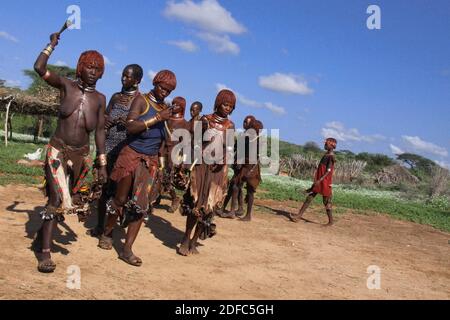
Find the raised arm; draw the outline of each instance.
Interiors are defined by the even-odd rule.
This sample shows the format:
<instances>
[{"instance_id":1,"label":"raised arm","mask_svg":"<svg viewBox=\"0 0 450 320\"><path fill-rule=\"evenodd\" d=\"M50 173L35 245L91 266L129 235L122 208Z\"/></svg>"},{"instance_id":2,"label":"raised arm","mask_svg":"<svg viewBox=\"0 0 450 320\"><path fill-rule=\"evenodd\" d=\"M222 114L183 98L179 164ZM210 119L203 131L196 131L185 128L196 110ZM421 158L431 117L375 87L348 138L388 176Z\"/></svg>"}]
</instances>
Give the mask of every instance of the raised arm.
<instances>
[{"instance_id":1,"label":"raised arm","mask_svg":"<svg viewBox=\"0 0 450 320\"><path fill-rule=\"evenodd\" d=\"M61 90L63 87L63 78L56 74L47 70L47 64L50 56L53 51L58 44L59 38L59 33L55 33L50 36L50 42L47 46L39 55L34 65L34 70L38 73L40 77L50 85Z\"/></svg>"}]
</instances>

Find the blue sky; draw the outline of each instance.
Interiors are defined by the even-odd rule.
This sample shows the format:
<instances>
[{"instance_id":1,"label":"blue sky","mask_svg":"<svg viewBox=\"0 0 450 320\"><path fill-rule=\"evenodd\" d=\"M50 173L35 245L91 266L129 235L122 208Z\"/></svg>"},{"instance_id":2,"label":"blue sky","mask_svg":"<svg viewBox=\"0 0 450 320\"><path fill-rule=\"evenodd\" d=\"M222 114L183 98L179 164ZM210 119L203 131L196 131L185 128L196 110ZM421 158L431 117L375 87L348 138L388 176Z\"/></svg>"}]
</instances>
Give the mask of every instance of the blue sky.
<instances>
[{"instance_id":1,"label":"blue sky","mask_svg":"<svg viewBox=\"0 0 450 320\"><path fill-rule=\"evenodd\" d=\"M384 153L394 157L393 152L407 151L417 153L448 165L450 161L450 36L450 2L445 0L423 1L276 1L263 0L231 1L221 0L127 1L15 1L2 1L0 15L0 79L6 79L10 85L26 86L30 83L20 70L31 68L37 55L47 43L49 34L58 30L68 16L66 10L69 5L78 5L81 10L81 29L66 31L50 61L75 67L80 52L95 48L108 58L105 75L98 83L98 89L108 96L120 89L120 72L127 63L139 63L146 73L141 89L148 90L151 86L150 73L167 67L177 73L178 87L171 96L182 95L190 102L201 100L207 112L211 111L217 89L225 86L237 92L239 100L232 118L239 127L246 114L253 114L264 122L266 128L279 128L281 139L300 144L310 141L321 143L324 136L332 135L338 138L338 149ZM365 24L369 14L365 12L370 4L378 5L381 10L381 30L369 30Z\"/></svg>"}]
</instances>

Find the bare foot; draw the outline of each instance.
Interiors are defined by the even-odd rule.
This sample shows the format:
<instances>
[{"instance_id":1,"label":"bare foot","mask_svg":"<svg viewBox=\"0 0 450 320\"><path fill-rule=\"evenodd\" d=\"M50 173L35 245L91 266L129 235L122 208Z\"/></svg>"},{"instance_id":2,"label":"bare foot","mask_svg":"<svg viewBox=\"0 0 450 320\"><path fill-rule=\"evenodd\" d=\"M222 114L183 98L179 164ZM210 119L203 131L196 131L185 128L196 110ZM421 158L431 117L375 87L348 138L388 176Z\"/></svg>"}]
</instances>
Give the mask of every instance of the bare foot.
<instances>
[{"instance_id":1,"label":"bare foot","mask_svg":"<svg viewBox=\"0 0 450 320\"><path fill-rule=\"evenodd\" d=\"M177 211L180 205L180 200L181 199L177 198L176 199L172 201L171 206L168 210L169 213L173 213Z\"/></svg>"},{"instance_id":2,"label":"bare foot","mask_svg":"<svg viewBox=\"0 0 450 320\"><path fill-rule=\"evenodd\" d=\"M51 259L51 257L50 252L43 252L38 255L38 271L44 273L52 273L56 269L56 265Z\"/></svg>"},{"instance_id":3,"label":"bare foot","mask_svg":"<svg viewBox=\"0 0 450 320\"><path fill-rule=\"evenodd\" d=\"M247 215L240 219L240 221L248 222L251 221L251 215L250 217L247 213Z\"/></svg>"},{"instance_id":4,"label":"bare foot","mask_svg":"<svg viewBox=\"0 0 450 320\"><path fill-rule=\"evenodd\" d=\"M200 254L199 253L199 251L197 249L195 243L193 246L192 244L189 248L189 254L196 255Z\"/></svg>"},{"instance_id":5,"label":"bare foot","mask_svg":"<svg viewBox=\"0 0 450 320\"><path fill-rule=\"evenodd\" d=\"M103 228L102 228L98 226L96 228L90 229L86 231L86 234L89 235L93 237L99 238L104 232Z\"/></svg>"},{"instance_id":6,"label":"bare foot","mask_svg":"<svg viewBox=\"0 0 450 320\"><path fill-rule=\"evenodd\" d=\"M244 211L243 208L240 208L236 211L235 215L239 217L243 216L244 215Z\"/></svg>"},{"instance_id":7,"label":"bare foot","mask_svg":"<svg viewBox=\"0 0 450 320\"><path fill-rule=\"evenodd\" d=\"M178 254L182 255L183 256L188 256L190 252L189 243L190 243L189 239L183 241L178 250Z\"/></svg>"},{"instance_id":8,"label":"bare foot","mask_svg":"<svg viewBox=\"0 0 450 320\"><path fill-rule=\"evenodd\" d=\"M328 224L322 225L325 227L330 227L335 223L331 222L326 223Z\"/></svg>"},{"instance_id":9,"label":"bare foot","mask_svg":"<svg viewBox=\"0 0 450 320\"><path fill-rule=\"evenodd\" d=\"M236 217L235 211L234 210L230 210L232 211L226 212L221 216L222 218L235 219Z\"/></svg>"}]
</instances>

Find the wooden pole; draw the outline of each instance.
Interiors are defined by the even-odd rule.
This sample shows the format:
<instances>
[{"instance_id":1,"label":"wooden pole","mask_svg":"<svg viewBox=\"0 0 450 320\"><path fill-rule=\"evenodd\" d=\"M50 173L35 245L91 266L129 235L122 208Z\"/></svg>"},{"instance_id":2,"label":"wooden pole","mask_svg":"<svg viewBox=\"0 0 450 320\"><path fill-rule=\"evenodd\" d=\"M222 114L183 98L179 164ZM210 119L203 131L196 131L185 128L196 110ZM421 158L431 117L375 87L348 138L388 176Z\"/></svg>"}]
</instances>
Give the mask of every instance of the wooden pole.
<instances>
[{"instance_id":1,"label":"wooden pole","mask_svg":"<svg viewBox=\"0 0 450 320\"><path fill-rule=\"evenodd\" d=\"M38 140L41 136L42 137L43 132L44 116L41 116L39 120L38 138Z\"/></svg>"},{"instance_id":2,"label":"wooden pole","mask_svg":"<svg viewBox=\"0 0 450 320\"><path fill-rule=\"evenodd\" d=\"M5 127L4 133L5 143L5 147L9 146L8 145L8 127L9 111L11 104L14 99L14 97L12 96L7 97L10 99L6 107L5 122L4 129Z\"/></svg>"},{"instance_id":3,"label":"wooden pole","mask_svg":"<svg viewBox=\"0 0 450 320\"><path fill-rule=\"evenodd\" d=\"M10 113L12 114L10 115L8 120L9 132L9 139L12 140L12 134L13 130L12 125L12 118L14 115L14 113Z\"/></svg>"}]
</instances>

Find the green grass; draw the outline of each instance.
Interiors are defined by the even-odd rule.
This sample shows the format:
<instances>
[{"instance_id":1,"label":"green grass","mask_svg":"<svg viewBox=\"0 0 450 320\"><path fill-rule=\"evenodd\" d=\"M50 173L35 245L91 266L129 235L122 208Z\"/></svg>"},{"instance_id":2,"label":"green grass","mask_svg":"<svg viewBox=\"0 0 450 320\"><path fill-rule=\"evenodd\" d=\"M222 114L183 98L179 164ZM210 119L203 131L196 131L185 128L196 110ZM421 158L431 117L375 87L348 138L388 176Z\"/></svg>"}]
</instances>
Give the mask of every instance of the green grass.
<instances>
[{"instance_id":1,"label":"green grass","mask_svg":"<svg viewBox=\"0 0 450 320\"><path fill-rule=\"evenodd\" d=\"M391 193L387 191L374 191L362 189L361 190L355 189L349 190L335 185L333 197L333 203L338 207L353 209L360 212L369 211L388 214L398 219L429 225L444 231L450 232L450 210L434 208L424 203L414 202L410 202L401 199L398 193ZM291 200L298 201L302 201L307 197L299 192L310 186L311 182L292 179L293 178L263 176L263 181L261 185L261 189L267 191L258 194L259 198L271 199L281 201ZM319 204L323 201L319 195L314 201Z\"/></svg>"},{"instance_id":2,"label":"green grass","mask_svg":"<svg viewBox=\"0 0 450 320\"><path fill-rule=\"evenodd\" d=\"M395 218L430 225L438 229L450 232L450 207L434 207L422 202L412 202L402 199L401 192L381 190L372 190L350 186L334 186L334 195L333 202L340 213L343 208L353 209L358 212L363 213L368 211L388 214ZM42 183L43 172L42 168L30 168L17 164L17 160L22 159L24 154L35 151L39 147L44 148L44 144L10 142L8 147L0 144L0 185L13 184L25 184L30 185ZM311 181L304 181L286 177L274 176L264 176L260 189L266 191L257 193L257 197L281 201L292 200L302 202L306 196L298 191L311 187ZM315 202L321 205L322 197L316 197Z\"/></svg>"},{"instance_id":3,"label":"green grass","mask_svg":"<svg viewBox=\"0 0 450 320\"><path fill-rule=\"evenodd\" d=\"M34 184L42 182L43 171L42 168L36 167L32 167L32 168L17 164L17 160L24 159L24 154L34 152L39 148L45 148L44 144L9 142L7 148L2 141L0 148L0 185L3 185L11 183L15 183ZM45 156L44 151L41 157Z\"/></svg>"}]
</instances>

